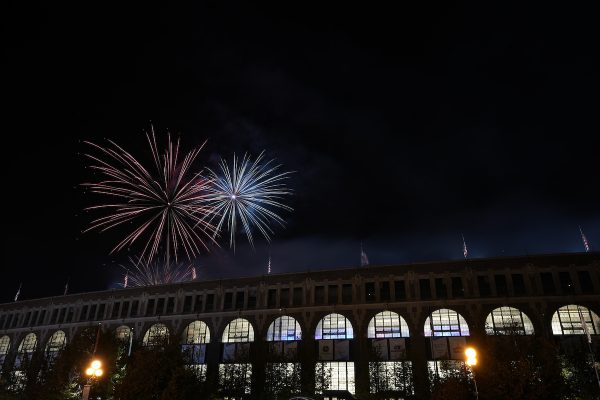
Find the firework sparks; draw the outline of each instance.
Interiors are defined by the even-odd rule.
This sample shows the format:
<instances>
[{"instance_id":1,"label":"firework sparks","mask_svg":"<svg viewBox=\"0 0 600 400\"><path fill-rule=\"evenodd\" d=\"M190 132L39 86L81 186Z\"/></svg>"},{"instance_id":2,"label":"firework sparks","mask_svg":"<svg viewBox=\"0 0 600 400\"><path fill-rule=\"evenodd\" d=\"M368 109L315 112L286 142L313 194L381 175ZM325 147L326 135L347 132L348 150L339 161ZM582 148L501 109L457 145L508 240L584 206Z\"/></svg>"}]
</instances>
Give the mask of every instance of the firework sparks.
<instances>
[{"instance_id":1,"label":"firework sparks","mask_svg":"<svg viewBox=\"0 0 600 400\"><path fill-rule=\"evenodd\" d=\"M215 235L225 229L229 231L229 238L230 246L235 250L235 238L239 222L250 244L254 247L253 229L256 228L269 242L273 231L270 226L273 221L283 226L285 221L274 211L278 209L292 211L292 208L280 202L286 196L293 192L284 184L291 172L279 172L280 165L272 165L273 161L263 162L264 151L252 162L250 157L246 155L240 160L234 154L231 166L223 158L219 164L220 174L209 169L209 176L211 181L209 202L214 208L214 214L209 221L217 220Z\"/></svg>"},{"instance_id":2,"label":"firework sparks","mask_svg":"<svg viewBox=\"0 0 600 400\"><path fill-rule=\"evenodd\" d=\"M167 284L186 282L194 279L195 272L195 268L192 264L186 263L168 263L161 258L157 258L150 262L146 262L139 258L129 258L129 265L120 265L124 271L124 282L123 287L140 287Z\"/></svg>"},{"instance_id":3,"label":"firework sparks","mask_svg":"<svg viewBox=\"0 0 600 400\"><path fill-rule=\"evenodd\" d=\"M151 262L160 250L166 255L167 265L171 256L177 261L178 253L183 252L189 260L198 255L201 249L208 250L207 243L214 242L216 228L209 222L212 209L206 202L207 190L211 182L199 173L192 173L190 169L204 145L191 151L181 158L179 140L174 144L169 134L166 150L159 152L153 128L150 134L146 134L153 158L153 169L148 169L132 155L112 141L105 147L86 141L99 155L86 154L93 164L89 166L103 177L99 182L82 184L92 192L113 199L106 203L86 208L89 210L101 210L107 212L105 216L95 219L85 231L96 230L104 231L127 224L135 227L110 252L116 252L140 242L144 243L140 258Z\"/></svg>"}]
</instances>

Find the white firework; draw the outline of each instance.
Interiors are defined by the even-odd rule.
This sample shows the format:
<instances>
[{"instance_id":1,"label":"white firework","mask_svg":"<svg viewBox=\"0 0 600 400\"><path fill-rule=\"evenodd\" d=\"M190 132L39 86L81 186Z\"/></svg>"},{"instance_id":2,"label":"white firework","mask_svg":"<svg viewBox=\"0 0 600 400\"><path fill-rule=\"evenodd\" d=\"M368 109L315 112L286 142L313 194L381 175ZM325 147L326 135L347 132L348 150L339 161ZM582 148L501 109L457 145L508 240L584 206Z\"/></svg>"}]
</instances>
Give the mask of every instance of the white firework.
<instances>
[{"instance_id":1,"label":"white firework","mask_svg":"<svg viewBox=\"0 0 600 400\"><path fill-rule=\"evenodd\" d=\"M253 230L258 230L266 240L270 241L274 232L271 226L274 222L284 227L284 220L276 211L281 210L292 211L292 208L281 202L285 197L292 194L292 190L287 187L285 182L292 172L280 172L281 165L273 165L274 159L263 163L264 151L253 161L249 155L244 155L241 160L234 154L232 165L228 164L225 159L221 159L219 165L220 169L219 173L209 169L209 192L208 201L214 210L209 222L215 224L217 234L224 230L229 232L230 247L235 250L235 237L240 224L250 244L254 247Z\"/></svg>"}]
</instances>

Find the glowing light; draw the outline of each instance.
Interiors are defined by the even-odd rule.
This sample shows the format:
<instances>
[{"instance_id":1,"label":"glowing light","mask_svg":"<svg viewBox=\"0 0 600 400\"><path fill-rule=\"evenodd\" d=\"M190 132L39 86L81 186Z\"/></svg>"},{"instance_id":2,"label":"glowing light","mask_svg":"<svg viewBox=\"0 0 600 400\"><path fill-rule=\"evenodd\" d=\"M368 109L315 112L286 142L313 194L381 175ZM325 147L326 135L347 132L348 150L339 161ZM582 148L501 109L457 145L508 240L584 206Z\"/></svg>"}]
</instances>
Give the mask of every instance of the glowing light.
<instances>
[{"instance_id":1,"label":"glowing light","mask_svg":"<svg viewBox=\"0 0 600 400\"><path fill-rule=\"evenodd\" d=\"M86 369L85 374L93 378L98 378L102 376L103 375L103 371L101 368L102 364L101 361L97 360L93 360L90 365L90 367Z\"/></svg>"},{"instance_id":2,"label":"glowing light","mask_svg":"<svg viewBox=\"0 0 600 400\"><path fill-rule=\"evenodd\" d=\"M111 253L128 248L139 242L143 242L141 256L149 261L155 258L159 249L165 253L168 260L172 254L177 262L178 253L183 252L189 260L196 257L202 249L208 250L207 243L214 242L215 227L209 222L213 209L206 205L207 190L210 182L199 173L191 173L190 171L203 145L180 157L179 150L179 139L174 145L169 134L167 145L164 151L159 151L153 129L146 136L150 147L153 160L153 168L147 168L131 154L111 140L107 147L87 142L99 155L85 154L91 162L90 168L101 177L98 182L82 184L93 193L114 199L86 209L106 211L106 215L93 220L85 231L98 230L102 232L125 225L130 225L134 228L112 249Z\"/></svg>"},{"instance_id":3,"label":"glowing light","mask_svg":"<svg viewBox=\"0 0 600 400\"><path fill-rule=\"evenodd\" d=\"M467 358L466 362L468 366L472 366L477 365L477 353L475 349L471 347L469 347L465 349L465 355Z\"/></svg>"},{"instance_id":4,"label":"glowing light","mask_svg":"<svg viewBox=\"0 0 600 400\"><path fill-rule=\"evenodd\" d=\"M291 211L293 209L280 201L293 192L284 183L292 172L279 172L280 165L273 165L273 160L263 163L264 151L253 162L247 154L241 160L234 155L232 165L228 164L226 160L221 159L219 173L209 170L210 183L208 199L210 206L215 210L208 222L217 220L215 236L225 229L229 231L229 237L230 247L235 250L235 237L240 223L249 243L254 247L253 229L257 229L268 242L273 232L270 223L275 222L283 227L285 221L273 210L280 209Z\"/></svg>"}]
</instances>

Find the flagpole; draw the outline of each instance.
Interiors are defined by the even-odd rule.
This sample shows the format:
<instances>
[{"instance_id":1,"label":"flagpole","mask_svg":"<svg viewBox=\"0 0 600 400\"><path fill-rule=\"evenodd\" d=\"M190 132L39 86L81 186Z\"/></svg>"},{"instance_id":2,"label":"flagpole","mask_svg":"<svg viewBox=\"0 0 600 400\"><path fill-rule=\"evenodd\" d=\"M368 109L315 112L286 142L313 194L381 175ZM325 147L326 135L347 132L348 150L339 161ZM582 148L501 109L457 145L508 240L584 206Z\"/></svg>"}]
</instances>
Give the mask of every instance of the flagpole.
<instances>
[{"instance_id":1,"label":"flagpole","mask_svg":"<svg viewBox=\"0 0 600 400\"><path fill-rule=\"evenodd\" d=\"M22 286L22 282L21 282L18 289L14 299L15 302L17 302L20 295L20 293Z\"/></svg>"},{"instance_id":2,"label":"flagpole","mask_svg":"<svg viewBox=\"0 0 600 400\"><path fill-rule=\"evenodd\" d=\"M66 296L68 292L68 288L70 279L70 277L68 277L64 290L63 296Z\"/></svg>"},{"instance_id":3,"label":"flagpole","mask_svg":"<svg viewBox=\"0 0 600 400\"><path fill-rule=\"evenodd\" d=\"M586 335L587 339L586 341L588 346L588 349L590 353L592 361L592 367L594 370L597 382L599 387L600 387L600 378L597 367L596 366L594 354L591 345L591 336L588 329L587 324L583 315L581 311L581 307L577 306L578 311L583 330Z\"/></svg>"},{"instance_id":4,"label":"flagpole","mask_svg":"<svg viewBox=\"0 0 600 400\"><path fill-rule=\"evenodd\" d=\"M431 355L434 362L434 363L436 378L439 379L439 374L437 361L434 357L433 344L433 340L432 340L435 335L434 336L433 320L432 315L431 306L428 306L430 323L431 336L430 339L430 345Z\"/></svg>"}]
</instances>

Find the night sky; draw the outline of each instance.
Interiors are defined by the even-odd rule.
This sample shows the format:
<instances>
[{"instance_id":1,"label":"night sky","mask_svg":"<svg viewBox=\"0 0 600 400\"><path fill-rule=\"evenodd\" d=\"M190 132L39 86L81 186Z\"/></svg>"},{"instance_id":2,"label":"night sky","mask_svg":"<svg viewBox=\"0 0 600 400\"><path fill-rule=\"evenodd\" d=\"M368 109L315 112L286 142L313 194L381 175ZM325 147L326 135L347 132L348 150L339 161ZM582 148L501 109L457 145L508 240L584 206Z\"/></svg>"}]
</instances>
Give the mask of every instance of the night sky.
<instances>
[{"instance_id":1,"label":"night sky","mask_svg":"<svg viewBox=\"0 0 600 400\"><path fill-rule=\"evenodd\" d=\"M260 239L254 252L240 239L235 256L225 245L198 260L201 279L265 274L269 250L275 272L358 266L361 240L372 265L462 258L462 233L473 257L583 251L578 228L581 224L594 249L600 244L598 129L598 72L591 61L597 53L595 14L574 4L533 3L512 5L419 3L401 8L382 8L366 2L360 7L289 2L259 5L248 2L214 1L193 8L109 7L106 3L58 5L49 1L44 7L4 6L4 41L1 66L3 107L2 248L0 302L11 301L21 281L21 299L60 294L69 276L71 292L115 288L121 270L114 266L126 259L129 253L108 254L120 234L81 233L91 219L81 210L96 201L78 185L92 178L81 153L87 150L82 141L113 139L143 160L151 161L143 133L152 123L163 136L168 128L189 149L209 139L198 166L214 166L220 156L263 150L295 173L289 183L295 191L286 229L278 229L270 248Z\"/></svg>"}]
</instances>

